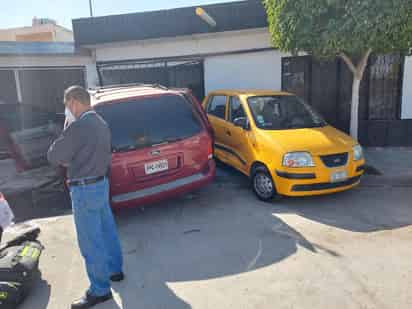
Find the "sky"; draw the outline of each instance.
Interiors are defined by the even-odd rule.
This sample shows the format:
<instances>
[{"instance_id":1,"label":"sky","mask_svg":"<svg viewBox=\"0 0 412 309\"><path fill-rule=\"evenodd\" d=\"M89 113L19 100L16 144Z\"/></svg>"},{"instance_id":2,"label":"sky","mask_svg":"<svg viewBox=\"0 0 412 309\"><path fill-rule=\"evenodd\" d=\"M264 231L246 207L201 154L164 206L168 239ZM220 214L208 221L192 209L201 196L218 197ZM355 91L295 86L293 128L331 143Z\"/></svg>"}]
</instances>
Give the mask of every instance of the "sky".
<instances>
[{"instance_id":1,"label":"sky","mask_svg":"<svg viewBox=\"0 0 412 309\"><path fill-rule=\"evenodd\" d=\"M89 17L89 0L16 0L12 1L0 0L7 2L7 5L2 5L0 12L0 28L8 28L26 26L30 26L32 18L35 16L39 18L51 18L57 21L57 23L67 28L71 29L71 22L72 18ZM92 0L94 9L94 15L99 16L128 13L181 7L223 2L228 2L231 0Z\"/></svg>"}]
</instances>

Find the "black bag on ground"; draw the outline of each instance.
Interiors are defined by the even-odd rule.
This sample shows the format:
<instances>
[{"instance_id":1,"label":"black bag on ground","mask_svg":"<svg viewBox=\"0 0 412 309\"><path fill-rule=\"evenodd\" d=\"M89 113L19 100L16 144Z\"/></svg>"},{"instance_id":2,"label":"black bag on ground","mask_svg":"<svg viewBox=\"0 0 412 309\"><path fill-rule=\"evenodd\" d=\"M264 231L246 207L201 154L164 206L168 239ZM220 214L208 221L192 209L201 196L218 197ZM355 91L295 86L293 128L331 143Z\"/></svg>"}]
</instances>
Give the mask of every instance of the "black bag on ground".
<instances>
[{"instance_id":1,"label":"black bag on ground","mask_svg":"<svg viewBox=\"0 0 412 309\"><path fill-rule=\"evenodd\" d=\"M34 276L38 273L38 269L39 259L43 249L43 247L38 241L28 241L18 246L8 247L0 251L0 281L9 282L16 282L25 285L29 284Z\"/></svg>"},{"instance_id":2,"label":"black bag on ground","mask_svg":"<svg viewBox=\"0 0 412 309\"><path fill-rule=\"evenodd\" d=\"M39 264L39 260L44 247L36 240L40 232L40 228L30 228L12 239L6 243L0 246L0 309L14 309L22 302L30 291L35 280L40 277Z\"/></svg>"},{"instance_id":3,"label":"black bag on ground","mask_svg":"<svg viewBox=\"0 0 412 309\"><path fill-rule=\"evenodd\" d=\"M27 291L23 286L23 285L19 283L3 282L0 281L0 308L5 309L15 309L24 299L27 292Z\"/></svg>"},{"instance_id":4,"label":"black bag on ground","mask_svg":"<svg viewBox=\"0 0 412 309\"><path fill-rule=\"evenodd\" d=\"M40 233L40 228L35 226L33 226L26 229L21 233L8 241L4 244L0 246L0 250L1 250L8 247L21 245L23 243L27 241L36 241Z\"/></svg>"},{"instance_id":5,"label":"black bag on ground","mask_svg":"<svg viewBox=\"0 0 412 309\"><path fill-rule=\"evenodd\" d=\"M35 226L29 226L31 227L27 228L22 232L5 243L0 246L0 251L8 247L17 246L18 246L27 241L34 241L39 237L40 233L40 228Z\"/></svg>"}]
</instances>

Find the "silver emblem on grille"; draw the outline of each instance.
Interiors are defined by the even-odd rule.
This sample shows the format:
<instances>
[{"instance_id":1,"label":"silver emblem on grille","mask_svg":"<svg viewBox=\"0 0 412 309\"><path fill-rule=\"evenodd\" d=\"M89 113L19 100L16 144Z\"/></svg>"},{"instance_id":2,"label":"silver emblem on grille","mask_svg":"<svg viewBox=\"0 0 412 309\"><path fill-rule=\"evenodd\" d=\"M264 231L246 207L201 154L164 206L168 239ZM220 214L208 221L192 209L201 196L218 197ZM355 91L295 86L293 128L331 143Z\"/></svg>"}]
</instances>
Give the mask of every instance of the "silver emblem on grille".
<instances>
[{"instance_id":1,"label":"silver emblem on grille","mask_svg":"<svg viewBox=\"0 0 412 309\"><path fill-rule=\"evenodd\" d=\"M160 154L160 150L154 150L149 153L153 156L161 155Z\"/></svg>"},{"instance_id":2,"label":"silver emblem on grille","mask_svg":"<svg viewBox=\"0 0 412 309\"><path fill-rule=\"evenodd\" d=\"M336 158L336 160L335 158L333 162L336 163L340 163L341 161L341 159L340 158Z\"/></svg>"}]
</instances>

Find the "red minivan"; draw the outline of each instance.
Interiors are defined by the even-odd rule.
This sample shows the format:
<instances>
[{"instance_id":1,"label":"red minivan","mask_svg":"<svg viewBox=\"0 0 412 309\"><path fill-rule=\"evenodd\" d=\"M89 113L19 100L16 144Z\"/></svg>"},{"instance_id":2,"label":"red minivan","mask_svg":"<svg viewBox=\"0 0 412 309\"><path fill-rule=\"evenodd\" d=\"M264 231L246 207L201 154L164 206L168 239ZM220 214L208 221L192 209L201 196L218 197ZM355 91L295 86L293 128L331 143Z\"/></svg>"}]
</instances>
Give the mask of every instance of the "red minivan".
<instances>
[{"instance_id":1,"label":"red minivan","mask_svg":"<svg viewBox=\"0 0 412 309\"><path fill-rule=\"evenodd\" d=\"M94 109L107 121L112 133L112 165L110 175L111 206L115 209L154 202L197 189L211 182L215 175L216 166L213 157L213 140L211 127L199 103L188 90L178 89L168 89L160 86L140 85L100 88L91 92Z\"/></svg>"}]
</instances>

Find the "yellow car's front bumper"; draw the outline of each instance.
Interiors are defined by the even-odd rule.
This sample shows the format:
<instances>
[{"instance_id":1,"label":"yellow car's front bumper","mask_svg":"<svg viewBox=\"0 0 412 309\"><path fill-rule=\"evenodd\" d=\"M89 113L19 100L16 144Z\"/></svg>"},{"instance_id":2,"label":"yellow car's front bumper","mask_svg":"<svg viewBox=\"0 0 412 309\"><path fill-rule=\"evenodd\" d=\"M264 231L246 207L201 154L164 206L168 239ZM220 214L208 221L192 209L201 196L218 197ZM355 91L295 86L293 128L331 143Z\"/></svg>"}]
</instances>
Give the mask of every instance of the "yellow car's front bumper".
<instances>
[{"instance_id":1,"label":"yellow car's front bumper","mask_svg":"<svg viewBox=\"0 0 412 309\"><path fill-rule=\"evenodd\" d=\"M321 169L317 168L307 169L297 172L296 169L291 169L280 171L278 170L272 171L272 175L278 194L288 196L307 196L328 194L348 190L358 185L364 172L364 161L360 161L360 162L352 164L343 168L331 169L323 168ZM331 174L336 171L344 169L347 171L348 178L342 181L336 182L331 182Z\"/></svg>"}]
</instances>

